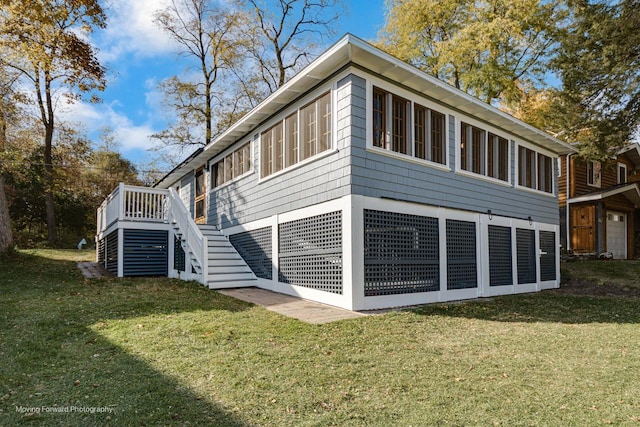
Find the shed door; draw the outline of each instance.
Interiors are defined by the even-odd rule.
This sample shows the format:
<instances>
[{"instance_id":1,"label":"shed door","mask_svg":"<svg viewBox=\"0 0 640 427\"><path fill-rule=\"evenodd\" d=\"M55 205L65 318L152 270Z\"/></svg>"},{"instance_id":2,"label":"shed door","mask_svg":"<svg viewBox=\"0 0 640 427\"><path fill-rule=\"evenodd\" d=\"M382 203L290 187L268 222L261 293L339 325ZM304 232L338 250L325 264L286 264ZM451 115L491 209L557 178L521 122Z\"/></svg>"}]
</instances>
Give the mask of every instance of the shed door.
<instances>
[{"instance_id":1,"label":"shed door","mask_svg":"<svg viewBox=\"0 0 640 427\"><path fill-rule=\"evenodd\" d=\"M574 206L570 209L572 210L571 221L571 241L573 251L577 253L591 253L595 252L595 221L595 206Z\"/></svg>"},{"instance_id":2,"label":"shed door","mask_svg":"<svg viewBox=\"0 0 640 427\"><path fill-rule=\"evenodd\" d=\"M626 214L612 211L608 211L607 214L606 231L607 251L612 253L615 259L627 259L627 221Z\"/></svg>"}]
</instances>

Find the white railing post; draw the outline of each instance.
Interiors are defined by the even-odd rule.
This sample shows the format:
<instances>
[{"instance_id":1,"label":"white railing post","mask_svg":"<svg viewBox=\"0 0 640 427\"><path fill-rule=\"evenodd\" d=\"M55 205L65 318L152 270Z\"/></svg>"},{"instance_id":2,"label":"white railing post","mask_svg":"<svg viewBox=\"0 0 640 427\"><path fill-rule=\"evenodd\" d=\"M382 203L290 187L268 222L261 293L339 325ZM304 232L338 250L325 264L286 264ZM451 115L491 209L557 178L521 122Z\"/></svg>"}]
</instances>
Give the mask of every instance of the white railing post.
<instances>
[{"instance_id":1,"label":"white railing post","mask_svg":"<svg viewBox=\"0 0 640 427\"><path fill-rule=\"evenodd\" d=\"M118 194L119 198L118 203L119 201L118 212L118 220L123 220L125 215L125 200L124 200L126 196L124 183L120 183L118 189L119 187L119 191Z\"/></svg>"}]
</instances>

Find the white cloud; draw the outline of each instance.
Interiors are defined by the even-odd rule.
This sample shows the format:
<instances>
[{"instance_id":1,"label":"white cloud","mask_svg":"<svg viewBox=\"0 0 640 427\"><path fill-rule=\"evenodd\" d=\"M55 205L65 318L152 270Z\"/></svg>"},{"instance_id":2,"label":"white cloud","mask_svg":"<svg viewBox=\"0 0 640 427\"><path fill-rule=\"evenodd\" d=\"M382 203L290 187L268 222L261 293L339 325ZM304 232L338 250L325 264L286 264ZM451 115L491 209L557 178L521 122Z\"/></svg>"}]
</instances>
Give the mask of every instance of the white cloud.
<instances>
[{"instance_id":1,"label":"white cloud","mask_svg":"<svg viewBox=\"0 0 640 427\"><path fill-rule=\"evenodd\" d=\"M113 130L119 143L119 151L125 155L130 154L134 154L138 155L140 150L146 150L152 147L153 144L149 137L158 130L153 128L152 124L148 123L137 124L132 122L130 118L115 109L118 103L110 104L92 104L84 102L77 102L67 106L59 112L61 118L66 121L82 123L92 139L96 140L102 128L109 127Z\"/></svg>"},{"instance_id":2,"label":"white cloud","mask_svg":"<svg viewBox=\"0 0 640 427\"><path fill-rule=\"evenodd\" d=\"M153 22L154 13L168 4L168 0L111 0L109 4L105 9L109 17L106 29L98 34L96 42L100 49L100 59L104 62L118 61L128 54L133 54L136 58L141 59L166 54L175 50L176 46L175 42Z\"/></svg>"}]
</instances>

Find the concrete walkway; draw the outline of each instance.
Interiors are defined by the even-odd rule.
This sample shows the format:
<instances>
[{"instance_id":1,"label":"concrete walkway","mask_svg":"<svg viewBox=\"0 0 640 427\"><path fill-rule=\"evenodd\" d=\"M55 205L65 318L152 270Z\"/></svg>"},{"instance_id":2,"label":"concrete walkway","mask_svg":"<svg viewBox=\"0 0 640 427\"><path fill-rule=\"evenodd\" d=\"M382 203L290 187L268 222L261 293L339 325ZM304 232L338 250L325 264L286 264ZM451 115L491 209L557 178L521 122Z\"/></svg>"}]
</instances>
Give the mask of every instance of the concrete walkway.
<instances>
[{"instance_id":1,"label":"concrete walkway","mask_svg":"<svg viewBox=\"0 0 640 427\"><path fill-rule=\"evenodd\" d=\"M312 324L322 324L340 320L362 317L367 314L365 314L306 300L296 297L253 287L247 288L227 289L217 290L222 294L265 307L268 310Z\"/></svg>"},{"instance_id":2,"label":"concrete walkway","mask_svg":"<svg viewBox=\"0 0 640 427\"><path fill-rule=\"evenodd\" d=\"M104 268L100 263L92 262L78 262L77 265L84 277L89 279L105 277L112 277L111 273Z\"/></svg>"},{"instance_id":3,"label":"concrete walkway","mask_svg":"<svg viewBox=\"0 0 640 427\"><path fill-rule=\"evenodd\" d=\"M268 310L312 324L322 324L340 320L362 317L367 314L347 310L311 301L254 287L247 288L223 289L218 291L223 294L264 307ZM78 262L77 266L85 278L90 279L113 276L100 263L92 262Z\"/></svg>"}]
</instances>

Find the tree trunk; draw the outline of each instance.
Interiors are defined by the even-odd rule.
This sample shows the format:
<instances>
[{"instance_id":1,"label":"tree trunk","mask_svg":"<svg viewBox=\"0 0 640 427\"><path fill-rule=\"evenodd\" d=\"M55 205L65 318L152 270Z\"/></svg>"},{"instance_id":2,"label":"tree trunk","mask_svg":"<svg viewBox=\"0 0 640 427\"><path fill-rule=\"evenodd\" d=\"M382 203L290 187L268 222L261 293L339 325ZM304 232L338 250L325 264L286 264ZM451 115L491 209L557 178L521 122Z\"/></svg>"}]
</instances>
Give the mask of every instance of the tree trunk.
<instances>
[{"instance_id":1,"label":"tree trunk","mask_svg":"<svg viewBox=\"0 0 640 427\"><path fill-rule=\"evenodd\" d=\"M0 175L0 254L5 252L11 248L13 240L8 206L7 201L5 196L4 183L4 178L1 172Z\"/></svg>"},{"instance_id":2,"label":"tree trunk","mask_svg":"<svg viewBox=\"0 0 640 427\"><path fill-rule=\"evenodd\" d=\"M45 130L44 164L44 189L46 217L47 225L48 239L50 246L55 246L57 242L57 230L55 218L55 210L53 193L54 187L52 157L53 125L51 119Z\"/></svg>"},{"instance_id":3,"label":"tree trunk","mask_svg":"<svg viewBox=\"0 0 640 427\"><path fill-rule=\"evenodd\" d=\"M13 239L9 214L9 209L5 194L4 180L2 164L2 158L0 157L0 254L6 252L12 245ZM4 112L2 108L0 108L0 156L4 153L6 146L6 124Z\"/></svg>"}]
</instances>

